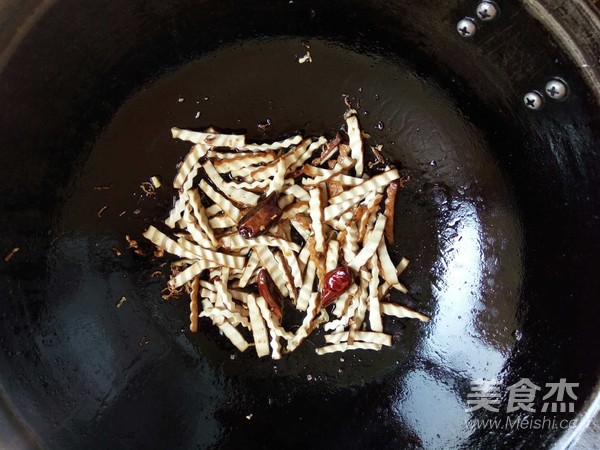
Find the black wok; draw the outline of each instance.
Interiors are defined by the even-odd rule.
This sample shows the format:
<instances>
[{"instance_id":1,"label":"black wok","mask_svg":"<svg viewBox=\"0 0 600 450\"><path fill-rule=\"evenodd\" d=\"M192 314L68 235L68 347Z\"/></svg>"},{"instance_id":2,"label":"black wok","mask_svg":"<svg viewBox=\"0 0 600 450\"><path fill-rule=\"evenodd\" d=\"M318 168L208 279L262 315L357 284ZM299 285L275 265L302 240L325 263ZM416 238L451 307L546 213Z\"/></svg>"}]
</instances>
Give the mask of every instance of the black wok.
<instances>
[{"instance_id":1,"label":"black wok","mask_svg":"<svg viewBox=\"0 0 600 450\"><path fill-rule=\"evenodd\" d=\"M8 262L0 261L0 384L3 414L1 440L5 448L100 449L196 448L563 448L577 438L597 408L600 373L598 195L600 127L598 62L600 43L597 11L587 1L500 1L501 16L467 40L456 33L456 21L474 14L474 1L113 1L80 2L64 0L4 2L0 5L0 251L21 248ZM187 300L161 300L164 278L148 278L158 262L126 249L124 234L137 238L146 226L163 218L171 205L170 180L188 145L170 140L169 127L246 129L250 139L273 139L302 128L307 134L334 133L342 122L342 95L348 93L373 144L380 143L411 181L398 197L397 242L393 257L407 256L413 263L403 277L412 294L392 299L431 315L431 324L389 319L384 325L395 337L391 350L315 356L321 335L312 336L298 352L276 362L237 352L206 322L195 336L187 331ZM499 412L465 412L474 379L497 379L502 397ZM536 112L525 108L522 96L555 76L568 82L569 96ZM572 412L541 412L546 384L564 379L578 384ZM525 378L543 389L534 400L533 411L507 412L509 386ZM559 427L477 429L469 419L567 419ZM167 182L156 200L140 196L139 183L157 173ZM313 63L299 64L304 40L309 41ZM265 132L255 126L268 118L273 125ZM114 306L123 295L128 299L121 308Z\"/></svg>"}]
</instances>

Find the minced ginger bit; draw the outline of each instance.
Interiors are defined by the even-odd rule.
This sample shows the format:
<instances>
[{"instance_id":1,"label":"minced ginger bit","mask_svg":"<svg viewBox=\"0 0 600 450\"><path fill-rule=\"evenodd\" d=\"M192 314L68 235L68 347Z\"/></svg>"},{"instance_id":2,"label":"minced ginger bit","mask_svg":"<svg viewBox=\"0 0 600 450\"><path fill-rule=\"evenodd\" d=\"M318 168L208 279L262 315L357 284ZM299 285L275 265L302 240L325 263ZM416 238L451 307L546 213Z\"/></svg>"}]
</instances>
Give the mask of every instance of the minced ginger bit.
<instances>
[{"instance_id":1,"label":"minced ginger bit","mask_svg":"<svg viewBox=\"0 0 600 450\"><path fill-rule=\"evenodd\" d=\"M98 210L97 215L98 218L101 218L103 214L108 208L108 207L109 206L105 205Z\"/></svg>"},{"instance_id":2,"label":"minced ginger bit","mask_svg":"<svg viewBox=\"0 0 600 450\"><path fill-rule=\"evenodd\" d=\"M9 262L13 257L14 255L20 251L20 248L18 247L14 247L10 252L5 255L4 260L5 262Z\"/></svg>"},{"instance_id":3,"label":"minced ginger bit","mask_svg":"<svg viewBox=\"0 0 600 450\"><path fill-rule=\"evenodd\" d=\"M309 50L308 52L307 50L306 54L298 58L298 62L301 64L306 63L312 63L313 61Z\"/></svg>"},{"instance_id":4,"label":"minced ginger bit","mask_svg":"<svg viewBox=\"0 0 600 450\"><path fill-rule=\"evenodd\" d=\"M170 263L172 272L163 293L163 299L178 297L187 292L190 296L190 331L197 332L201 317L209 319L240 352L254 346L258 357L277 359L301 346L311 333L322 326L326 333L323 345L315 350L318 355L353 350L379 350L392 344L392 336L384 331L382 316L429 321L426 315L389 301L389 289L408 292L397 277L407 268L408 260L404 258L396 266L389 255L387 244L392 242L394 209L397 193L407 181L383 157L380 146L371 148L381 172L371 177L365 160L363 139L368 138L360 127L357 113L346 98L348 109L345 115L347 138L340 132L331 141L322 136L315 138L296 135L272 143L247 143L244 135L222 134L212 129L201 132L172 128L173 137L194 144L180 165L174 182L178 195L164 226L150 226L143 235L154 244L156 258L168 253L181 258ZM157 176L141 185L148 196L162 185ZM301 322L289 325L285 320L291 308L305 314ZM128 246L136 251L140 250L137 242L127 235ZM313 61L308 53L297 61L302 63ZM155 270L150 277L160 276L163 272ZM324 309L333 304L331 314Z\"/></svg>"}]
</instances>

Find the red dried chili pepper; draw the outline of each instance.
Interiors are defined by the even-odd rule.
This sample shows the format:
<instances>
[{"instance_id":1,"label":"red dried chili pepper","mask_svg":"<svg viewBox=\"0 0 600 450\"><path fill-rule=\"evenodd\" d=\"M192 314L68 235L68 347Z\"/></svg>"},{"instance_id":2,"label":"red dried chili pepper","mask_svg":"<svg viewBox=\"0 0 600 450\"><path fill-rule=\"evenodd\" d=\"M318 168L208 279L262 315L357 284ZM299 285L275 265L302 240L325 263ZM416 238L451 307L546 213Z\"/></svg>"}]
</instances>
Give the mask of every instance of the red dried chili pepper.
<instances>
[{"instance_id":1,"label":"red dried chili pepper","mask_svg":"<svg viewBox=\"0 0 600 450\"><path fill-rule=\"evenodd\" d=\"M275 191L265 199L259 203L245 214L240 220L238 226L238 231L241 236L247 239L261 235L269 229L281 218L282 212L277 203L277 193Z\"/></svg>"},{"instance_id":2,"label":"red dried chili pepper","mask_svg":"<svg viewBox=\"0 0 600 450\"><path fill-rule=\"evenodd\" d=\"M257 277L257 282L259 293L266 301L269 306L269 309L280 319L282 319L282 313L283 297L279 290L273 281L271 277L265 268L261 268L258 272Z\"/></svg>"},{"instance_id":3,"label":"red dried chili pepper","mask_svg":"<svg viewBox=\"0 0 600 450\"><path fill-rule=\"evenodd\" d=\"M355 275L349 267L343 266L345 267L339 267L329 272L325 276L321 296L322 306L326 307L332 303L336 299L350 288L354 282Z\"/></svg>"}]
</instances>

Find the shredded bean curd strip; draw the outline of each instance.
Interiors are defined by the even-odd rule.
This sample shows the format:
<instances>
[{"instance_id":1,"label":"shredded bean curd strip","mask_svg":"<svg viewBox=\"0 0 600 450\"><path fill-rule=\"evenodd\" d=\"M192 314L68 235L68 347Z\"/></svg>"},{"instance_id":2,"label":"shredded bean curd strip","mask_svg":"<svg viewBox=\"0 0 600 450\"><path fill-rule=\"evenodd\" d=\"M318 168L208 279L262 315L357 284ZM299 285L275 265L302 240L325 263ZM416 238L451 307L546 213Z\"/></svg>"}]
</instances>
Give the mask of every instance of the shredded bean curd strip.
<instances>
[{"instance_id":1,"label":"shredded bean curd strip","mask_svg":"<svg viewBox=\"0 0 600 450\"><path fill-rule=\"evenodd\" d=\"M220 216L218 217L213 217L209 219L209 226L214 229L220 229L232 227L236 225L236 223L234 220L227 216Z\"/></svg>"},{"instance_id":2,"label":"shredded bean curd strip","mask_svg":"<svg viewBox=\"0 0 600 450\"><path fill-rule=\"evenodd\" d=\"M412 318L417 319L424 322L429 322L430 318L425 315L400 305L386 302L381 302L381 310L385 315L389 315L394 316L398 318Z\"/></svg>"},{"instance_id":3,"label":"shredded bean curd strip","mask_svg":"<svg viewBox=\"0 0 600 450\"><path fill-rule=\"evenodd\" d=\"M310 260L307 265L305 276L302 286L299 292L296 306L299 311L304 311L308 308L309 302L310 297L313 289L313 285L316 273L316 266L312 260Z\"/></svg>"},{"instance_id":4,"label":"shredded bean curd strip","mask_svg":"<svg viewBox=\"0 0 600 450\"><path fill-rule=\"evenodd\" d=\"M364 198L365 195L370 192L375 191L381 187L386 186L390 182L399 178L399 174L396 169L392 169L377 175L371 178L343 193L329 199L330 204L336 204L358 197Z\"/></svg>"},{"instance_id":5,"label":"shredded bean curd strip","mask_svg":"<svg viewBox=\"0 0 600 450\"><path fill-rule=\"evenodd\" d=\"M194 189L194 190L189 191L189 199L196 219L199 225L214 246L218 246L218 241L215 236L212 228L208 219L205 208L202 206L200 197L198 191Z\"/></svg>"},{"instance_id":6,"label":"shredded bean curd strip","mask_svg":"<svg viewBox=\"0 0 600 450\"><path fill-rule=\"evenodd\" d=\"M379 284L379 270L377 256L373 255L370 262L371 266L371 279L369 282L369 322L371 330L378 332L383 332L383 326L382 322L378 288Z\"/></svg>"},{"instance_id":7,"label":"shredded bean curd strip","mask_svg":"<svg viewBox=\"0 0 600 450\"><path fill-rule=\"evenodd\" d=\"M315 240L315 251L321 253L325 251L325 237L323 225L324 225L323 214L323 192L320 187L316 187L310 190L310 202L309 200L310 214Z\"/></svg>"},{"instance_id":8,"label":"shredded bean curd strip","mask_svg":"<svg viewBox=\"0 0 600 450\"><path fill-rule=\"evenodd\" d=\"M178 243L161 232L153 226L150 226L143 234L144 237L154 243L158 247L172 254L174 254L183 258L197 259L198 255L182 248Z\"/></svg>"},{"instance_id":9,"label":"shredded bean curd strip","mask_svg":"<svg viewBox=\"0 0 600 450\"><path fill-rule=\"evenodd\" d=\"M303 139L302 135L297 135L282 141L270 143L260 144L247 144L243 150L257 151L261 151L276 150L289 147L295 145L299 144Z\"/></svg>"},{"instance_id":10,"label":"shredded bean curd strip","mask_svg":"<svg viewBox=\"0 0 600 450\"><path fill-rule=\"evenodd\" d=\"M237 149L242 149L245 145L245 135L230 135L217 133L197 132L173 127L171 130L173 138L191 142L195 144L205 144L211 147L229 147Z\"/></svg>"},{"instance_id":11,"label":"shredded bean curd strip","mask_svg":"<svg viewBox=\"0 0 600 450\"><path fill-rule=\"evenodd\" d=\"M329 241L327 250L326 259L326 269L325 267L326 272L329 272L336 268L338 264L339 254L339 242L334 239Z\"/></svg>"},{"instance_id":12,"label":"shredded bean curd strip","mask_svg":"<svg viewBox=\"0 0 600 450\"><path fill-rule=\"evenodd\" d=\"M221 207L224 213L237 223L241 217L241 213L239 209L231 203L228 199L224 197L213 189L205 180L200 180L200 188L206 193L209 198Z\"/></svg>"},{"instance_id":13,"label":"shredded bean curd strip","mask_svg":"<svg viewBox=\"0 0 600 450\"><path fill-rule=\"evenodd\" d=\"M287 351L290 352L296 349L312 331L313 322L317 315L320 304L318 293L311 293L309 300L306 315L300 327L291 341L288 342Z\"/></svg>"},{"instance_id":14,"label":"shredded bean curd strip","mask_svg":"<svg viewBox=\"0 0 600 450\"><path fill-rule=\"evenodd\" d=\"M349 144L351 151L351 156L356 162L355 168L357 176L362 176L364 168L363 157L363 147L362 136L355 110L349 110L346 119L347 129L349 140Z\"/></svg>"},{"instance_id":15,"label":"shredded bean curd strip","mask_svg":"<svg viewBox=\"0 0 600 450\"><path fill-rule=\"evenodd\" d=\"M271 251L268 247L263 245L260 245L253 248L257 253L260 260L269 273L277 287L283 296L287 296L289 293L285 283L283 271L282 268L280 268Z\"/></svg>"},{"instance_id":16,"label":"shredded bean curd strip","mask_svg":"<svg viewBox=\"0 0 600 450\"><path fill-rule=\"evenodd\" d=\"M256 303L256 300L254 296L250 295L248 299L248 306L254 341L255 345L255 349L259 358L270 354L268 333L262 316Z\"/></svg>"},{"instance_id":17,"label":"shredded bean curd strip","mask_svg":"<svg viewBox=\"0 0 600 450\"><path fill-rule=\"evenodd\" d=\"M375 227L366 240L366 244L353 260L348 263L348 267L349 267L356 271L360 270L377 250L378 246L382 239L385 227L386 219L385 215L379 215Z\"/></svg>"},{"instance_id":18,"label":"shredded bean curd strip","mask_svg":"<svg viewBox=\"0 0 600 450\"><path fill-rule=\"evenodd\" d=\"M194 146L186 156L180 168L179 169L173 184L174 188L181 188L191 171L195 169L196 165L201 158L206 155L210 146L203 144L199 144ZM196 171L197 174L197 168Z\"/></svg>"},{"instance_id":19,"label":"shredded bean curd strip","mask_svg":"<svg viewBox=\"0 0 600 450\"><path fill-rule=\"evenodd\" d=\"M275 153L271 151L263 153L251 153L238 155L234 154L231 158L218 159L212 163L217 172L221 173L234 172L236 173L243 168L262 163L267 163L272 162L275 158Z\"/></svg>"},{"instance_id":20,"label":"shredded bean curd strip","mask_svg":"<svg viewBox=\"0 0 600 450\"><path fill-rule=\"evenodd\" d=\"M210 161L207 161L203 166L206 173L209 178L218 189L230 199L239 203L254 206L258 202L259 196L251 192L238 188L234 188L223 180Z\"/></svg>"},{"instance_id":21,"label":"shredded bean curd strip","mask_svg":"<svg viewBox=\"0 0 600 450\"><path fill-rule=\"evenodd\" d=\"M318 355L324 355L329 353L340 352L344 352L348 350L381 350L382 345L369 343L365 342L357 342L350 344L344 343L329 345L322 347L318 348L315 350Z\"/></svg>"},{"instance_id":22,"label":"shredded bean curd strip","mask_svg":"<svg viewBox=\"0 0 600 450\"><path fill-rule=\"evenodd\" d=\"M354 336L356 341L366 342L379 345L390 346L392 345L392 335L386 334L379 332L373 332L357 331ZM343 332L339 333L336 333L325 335L325 342L329 344L337 344L348 341L349 332Z\"/></svg>"}]
</instances>

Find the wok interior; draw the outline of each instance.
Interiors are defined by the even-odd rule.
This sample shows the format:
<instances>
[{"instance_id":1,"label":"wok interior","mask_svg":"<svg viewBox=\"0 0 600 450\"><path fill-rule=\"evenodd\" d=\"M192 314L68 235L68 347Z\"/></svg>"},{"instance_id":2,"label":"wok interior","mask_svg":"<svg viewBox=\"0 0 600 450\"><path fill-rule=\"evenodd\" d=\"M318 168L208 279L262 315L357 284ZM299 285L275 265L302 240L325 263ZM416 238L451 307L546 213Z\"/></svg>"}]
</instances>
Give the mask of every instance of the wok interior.
<instances>
[{"instance_id":1,"label":"wok interior","mask_svg":"<svg viewBox=\"0 0 600 450\"><path fill-rule=\"evenodd\" d=\"M512 446L526 442L542 446L555 440L558 431L522 430L513 434L472 432L464 427L466 395L474 378L499 378L505 387L526 376L539 384L563 378L580 382L578 408L589 398L598 377L594 296L597 241L592 234L598 219L593 176L599 166L592 153L598 142L595 108L579 75L539 26L513 5L503 6L503 19L469 42L456 36L453 23L465 14L463 2L378 2L276 3L246 2L242 7L225 2L120 4L115 2L80 7L63 0L54 5L25 38L0 77L1 143L11 162L2 166L3 248L22 247L22 253L3 268L2 386L7 403L35 441L46 447L221 447L305 444L428 448ZM139 182L158 172L168 181L188 145L170 140L170 126L199 128L211 125L247 130L252 139L271 139L302 128L307 134L334 133L342 121L344 93L358 106L362 125L412 179L398 199L396 259L406 255L413 263L403 278L412 294L394 299L433 316L430 325L394 320L384 325L395 336L392 350L315 357L318 336L281 362L258 361L251 351L238 356L214 329L193 336L181 330L187 325L187 300L162 302L159 293L164 281L147 279L157 263L126 252L118 258L109 250L169 211L172 192L165 186L157 200L139 199ZM571 99L533 114L521 106L521 95L533 86L543 86L549 73L569 79ZM294 56L304 54L303 39L309 40L314 63L299 65ZM265 134L255 127L267 117L274 123ZM129 299L119 311L114 306L123 294ZM105 203L109 208L100 220L95 214ZM97 192L94 186L112 183L110 190Z\"/></svg>"}]
</instances>

